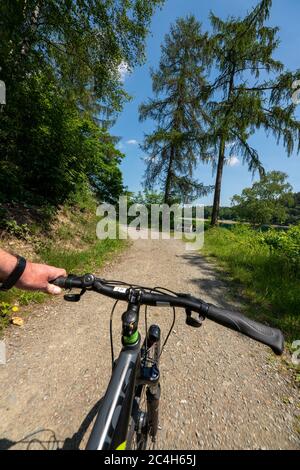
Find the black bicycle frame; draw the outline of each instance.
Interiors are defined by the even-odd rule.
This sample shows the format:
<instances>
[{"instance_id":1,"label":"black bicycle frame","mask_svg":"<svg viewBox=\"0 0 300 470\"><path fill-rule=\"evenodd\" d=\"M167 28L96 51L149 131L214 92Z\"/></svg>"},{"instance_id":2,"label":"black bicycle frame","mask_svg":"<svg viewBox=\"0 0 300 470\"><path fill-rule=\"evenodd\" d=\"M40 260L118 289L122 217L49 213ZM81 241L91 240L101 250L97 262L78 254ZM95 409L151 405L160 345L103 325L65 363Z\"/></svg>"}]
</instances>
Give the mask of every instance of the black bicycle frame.
<instances>
[{"instance_id":1,"label":"black bicycle frame","mask_svg":"<svg viewBox=\"0 0 300 470\"><path fill-rule=\"evenodd\" d=\"M86 448L88 450L96 450L125 449L128 429L130 420L137 379L140 369L141 350L140 345L141 340L139 336L138 342L131 346L124 346L116 363L113 370L112 376L107 389Z\"/></svg>"},{"instance_id":2,"label":"black bicycle frame","mask_svg":"<svg viewBox=\"0 0 300 470\"><path fill-rule=\"evenodd\" d=\"M149 288L133 287L96 278L91 273L83 276L76 276L60 277L53 281L54 284L66 289L81 288L80 294L66 294L65 299L72 302L78 301L87 290L91 290L107 296L117 301L121 300L127 302L127 309L122 316L122 340L123 348L118 359L114 365L111 379L103 400L87 445L87 449L109 450L126 448L126 442L131 416L135 422L135 404L139 405L139 386L147 385L147 411L146 430L154 443L158 427L158 404L160 395L158 363L149 368L144 362L147 362L148 346L157 345L157 351L160 351L160 330L157 325L153 325L152 333L149 332L150 343L148 343L148 331L145 348L140 346L141 340L138 330L139 310L141 305L153 306L180 307L186 310L186 324L198 328L202 322L202 315L222 325L244 334L271 347L276 354L282 354L284 347L284 338L281 331L254 321L237 312L228 311L205 302L190 295L181 293L169 295ZM144 422L138 421L135 431L140 431L141 424L144 428ZM192 317L192 313L198 314L198 318ZM160 356L158 352L157 363Z\"/></svg>"}]
</instances>

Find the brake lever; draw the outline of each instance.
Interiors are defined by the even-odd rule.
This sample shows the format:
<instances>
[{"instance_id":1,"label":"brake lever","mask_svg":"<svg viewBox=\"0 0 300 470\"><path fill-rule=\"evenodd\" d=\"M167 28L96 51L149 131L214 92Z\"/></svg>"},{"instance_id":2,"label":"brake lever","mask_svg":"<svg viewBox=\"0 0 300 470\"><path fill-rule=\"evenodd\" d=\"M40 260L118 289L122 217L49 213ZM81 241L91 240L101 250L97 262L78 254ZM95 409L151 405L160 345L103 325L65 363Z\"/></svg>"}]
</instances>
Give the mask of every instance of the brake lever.
<instances>
[{"instance_id":1,"label":"brake lever","mask_svg":"<svg viewBox=\"0 0 300 470\"><path fill-rule=\"evenodd\" d=\"M80 301L80 300L82 296L86 291L86 288L83 288L80 293L76 294L69 293L64 295L64 300L70 302L76 302Z\"/></svg>"},{"instance_id":2,"label":"brake lever","mask_svg":"<svg viewBox=\"0 0 300 470\"><path fill-rule=\"evenodd\" d=\"M193 311L187 308L185 309L186 315L186 323L187 325L192 327L197 328L201 327L202 324L205 319L205 317L200 315L198 312L198 318L197 318L194 316L192 316Z\"/></svg>"}]
</instances>

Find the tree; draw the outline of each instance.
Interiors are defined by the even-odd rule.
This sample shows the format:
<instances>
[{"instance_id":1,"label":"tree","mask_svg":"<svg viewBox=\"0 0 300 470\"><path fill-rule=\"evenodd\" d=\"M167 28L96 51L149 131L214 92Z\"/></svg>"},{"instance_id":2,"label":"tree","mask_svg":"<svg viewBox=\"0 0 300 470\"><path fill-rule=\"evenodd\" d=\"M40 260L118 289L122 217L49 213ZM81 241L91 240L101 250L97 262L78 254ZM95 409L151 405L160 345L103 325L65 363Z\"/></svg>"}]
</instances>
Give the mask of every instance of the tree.
<instances>
[{"instance_id":1,"label":"tree","mask_svg":"<svg viewBox=\"0 0 300 470\"><path fill-rule=\"evenodd\" d=\"M293 224L299 224L300 222L300 192L293 194L293 203L291 204L287 204L288 215L288 219L287 222Z\"/></svg>"},{"instance_id":2,"label":"tree","mask_svg":"<svg viewBox=\"0 0 300 470\"><path fill-rule=\"evenodd\" d=\"M113 113L120 110L123 102L126 98L120 73L120 66L130 69L144 60L144 42L154 8L163 2L156 0L149 2L142 0L98 0L87 2L79 0L60 2L53 0L42 2L38 0L13 0L0 3L0 78L6 83L7 103L0 115L0 201L13 199L41 204L48 202L59 205L82 182L89 183L99 197L111 200L117 198L122 189L122 177L118 166L123 155L114 147L116 140L107 133Z\"/></svg>"},{"instance_id":3,"label":"tree","mask_svg":"<svg viewBox=\"0 0 300 470\"><path fill-rule=\"evenodd\" d=\"M45 2L38 0L12 0L8 2L1 2L0 10L1 28L0 55L3 79L9 87L16 77L25 77L46 65L51 66L61 87L65 90L68 98L80 100L82 106L92 106L98 100L103 100L114 107L120 105L124 97L124 93L120 76L120 66L125 65L129 69L144 60L144 41L148 31L150 19L156 6L162 4L162 0L110 0L85 2L80 0L59 2L52 0Z\"/></svg>"},{"instance_id":4,"label":"tree","mask_svg":"<svg viewBox=\"0 0 300 470\"><path fill-rule=\"evenodd\" d=\"M152 71L152 86L155 97L140 106L140 121L150 118L158 122L153 133L145 136L142 148L148 155L146 161L145 188L151 190L155 184L159 183L164 196L164 203L170 203L179 196L181 201L191 200L202 194L207 193L211 188L207 187L193 179L193 171L201 153L201 137L203 133L200 122L201 115L202 99L199 95L198 91L205 83L202 64L203 60L203 52L202 45L205 41L205 37L201 33L200 25L192 15L184 19L179 19L171 28L170 34L166 35L162 51L159 68L156 72Z\"/></svg>"},{"instance_id":5,"label":"tree","mask_svg":"<svg viewBox=\"0 0 300 470\"><path fill-rule=\"evenodd\" d=\"M300 71L294 73L284 70L284 65L273 57L279 43L277 35L278 28L265 26L266 21L269 17L272 0L261 0L257 6L243 19L230 17L225 22L211 13L210 19L215 33L209 38L207 49L212 61L212 70L214 77L209 86L210 97L206 106L207 112L206 118L209 126L207 142L218 156L216 164L216 178L212 218L211 222L214 226L218 220L223 169L226 159L226 147L231 143L230 155L241 154L250 171L259 173L263 177L264 169L257 150L251 147L248 140L258 129L262 128L268 133L272 133L279 143L281 139L289 156L295 148L300 151L300 124L295 115L295 106L291 99L293 91L292 84L300 75Z\"/></svg>"},{"instance_id":6,"label":"tree","mask_svg":"<svg viewBox=\"0 0 300 470\"><path fill-rule=\"evenodd\" d=\"M89 183L98 197L102 199L108 199L117 198L122 191L122 176L119 165L122 155L114 146L108 133L97 126L89 114L80 112L74 105L67 106L61 91L42 74L38 76L32 76L20 84L15 92L16 103L11 103L1 122L0 135L0 202L13 200L35 204L43 204L47 202L54 205L60 204L82 183ZM15 130L11 129L12 121L16 125Z\"/></svg>"},{"instance_id":7,"label":"tree","mask_svg":"<svg viewBox=\"0 0 300 470\"><path fill-rule=\"evenodd\" d=\"M251 188L245 188L240 196L236 194L232 199L235 209L241 219L252 222L254 224L264 224L277 223L281 224L286 222L289 214L288 207L294 203L291 185L286 181L288 176L284 173L277 171L272 171L263 176L259 182L254 183Z\"/></svg>"}]
</instances>

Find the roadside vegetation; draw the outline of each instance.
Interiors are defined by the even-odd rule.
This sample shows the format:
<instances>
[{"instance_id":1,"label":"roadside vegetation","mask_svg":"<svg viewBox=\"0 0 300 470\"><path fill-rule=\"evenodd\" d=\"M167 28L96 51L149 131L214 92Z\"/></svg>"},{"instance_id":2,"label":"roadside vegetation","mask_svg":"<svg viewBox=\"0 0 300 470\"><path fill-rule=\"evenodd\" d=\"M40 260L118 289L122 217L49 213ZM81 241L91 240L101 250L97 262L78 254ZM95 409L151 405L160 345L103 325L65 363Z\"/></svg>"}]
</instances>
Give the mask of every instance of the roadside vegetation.
<instances>
[{"instance_id":1,"label":"roadside vegetation","mask_svg":"<svg viewBox=\"0 0 300 470\"><path fill-rule=\"evenodd\" d=\"M249 145L250 140L260 129L281 142L287 157L300 152L300 124L293 99L293 83L300 78L300 70L289 71L283 63L275 59L280 39L278 27L268 26L273 0L262 0L242 18L230 17L224 20L211 13L209 18L210 28L207 32L194 15L176 19L162 45L159 67L151 72L153 95L139 107L140 121L149 119L155 122L152 133L146 134L142 145L146 166L144 185L146 192L135 195L124 188L120 164L124 156L118 148L118 137L111 135L112 126L129 97L124 88L124 74L145 61L145 43L153 13L165 1L127 0L100 2L13 1L1 3L2 37L0 44L0 79L6 86L6 102L0 110L0 244L29 258L63 267L68 271L96 270L110 254L121 247L121 241L96 239L96 200L116 204L120 195L127 195L129 206L142 203L149 209L151 203L188 203L214 191L213 206L206 208L205 216L214 227L220 217L237 221L238 226L228 230L219 227L206 233L205 253L217 258L239 285L239 290L256 304L259 318L281 327L291 337L299 333L299 238L300 198L287 181L287 175L277 171L266 173L258 151ZM260 180L233 198L234 207L219 208L224 165L235 155L240 156L250 171L260 175ZM15 301L21 305L44 300L43 294L13 291L0 295L0 326L9 320ZM194 178L199 163L207 163L217 171L214 188ZM262 229L273 225L296 224L285 233Z\"/></svg>"},{"instance_id":2,"label":"roadside vegetation","mask_svg":"<svg viewBox=\"0 0 300 470\"><path fill-rule=\"evenodd\" d=\"M117 252L126 246L126 242L121 240L99 240L96 236L96 226L99 219L96 215L97 201L90 191L81 188L81 192L76 194L57 210L55 216L50 217L33 206L25 207L18 204L11 204L5 212L7 217L0 230L0 247L7 248L24 256L35 262L42 262L66 269L70 273L98 272L105 262L113 258ZM0 293L0 334L5 326L9 324L15 316L26 316L26 307L35 303L41 303L49 299L48 295L38 292L21 291L17 289L13 289L5 293ZM21 214L27 214L26 222L19 218Z\"/></svg>"},{"instance_id":3,"label":"roadside vegetation","mask_svg":"<svg viewBox=\"0 0 300 470\"><path fill-rule=\"evenodd\" d=\"M289 341L293 341L300 338L300 292L299 288L300 276L300 226L295 226L286 231L278 231L273 229L263 232L244 225L239 224L228 228L209 228L205 233L204 254L216 259L218 265L222 267L222 272L236 293L249 300L249 311L256 319L282 329Z\"/></svg>"},{"instance_id":4,"label":"roadside vegetation","mask_svg":"<svg viewBox=\"0 0 300 470\"><path fill-rule=\"evenodd\" d=\"M69 272L96 271L111 254L122 247L122 243L116 240L99 241L96 237L96 201L115 202L124 189L120 163L124 156L117 147L118 139L109 132L118 114L129 97L124 88L124 75L145 61L145 42L153 12L164 2L160 0L121 0L117 2L59 2L52 0L45 2L11 0L0 4L1 30L0 53L0 86L6 91L0 102L0 246L33 260L63 267ZM14 289L0 295L0 331L22 305L44 301L45 295L34 292L20 292Z\"/></svg>"}]
</instances>

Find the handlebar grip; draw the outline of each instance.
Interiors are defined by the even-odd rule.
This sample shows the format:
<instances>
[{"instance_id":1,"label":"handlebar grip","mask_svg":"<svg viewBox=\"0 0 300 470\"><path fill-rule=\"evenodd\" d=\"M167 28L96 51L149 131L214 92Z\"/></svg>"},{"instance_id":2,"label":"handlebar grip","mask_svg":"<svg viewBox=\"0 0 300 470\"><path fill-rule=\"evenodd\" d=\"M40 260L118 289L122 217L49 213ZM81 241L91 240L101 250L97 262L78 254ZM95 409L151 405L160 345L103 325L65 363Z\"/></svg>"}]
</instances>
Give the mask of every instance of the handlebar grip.
<instances>
[{"instance_id":1,"label":"handlebar grip","mask_svg":"<svg viewBox=\"0 0 300 470\"><path fill-rule=\"evenodd\" d=\"M84 287L83 286L83 277L81 276L77 276L70 274L66 277L62 276L59 277L54 280L50 281L50 283L65 289L80 288Z\"/></svg>"},{"instance_id":2,"label":"handlebar grip","mask_svg":"<svg viewBox=\"0 0 300 470\"><path fill-rule=\"evenodd\" d=\"M67 278L63 276L61 276L49 282L51 284L53 284L59 287L64 288L65 286L66 280Z\"/></svg>"},{"instance_id":3,"label":"handlebar grip","mask_svg":"<svg viewBox=\"0 0 300 470\"><path fill-rule=\"evenodd\" d=\"M272 348L272 350L278 355L282 355L284 348L284 338L282 332L278 329L267 326L248 318L240 313L223 309L210 304L208 304L208 309L206 315L208 318L222 325L241 333Z\"/></svg>"}]
</instances>

